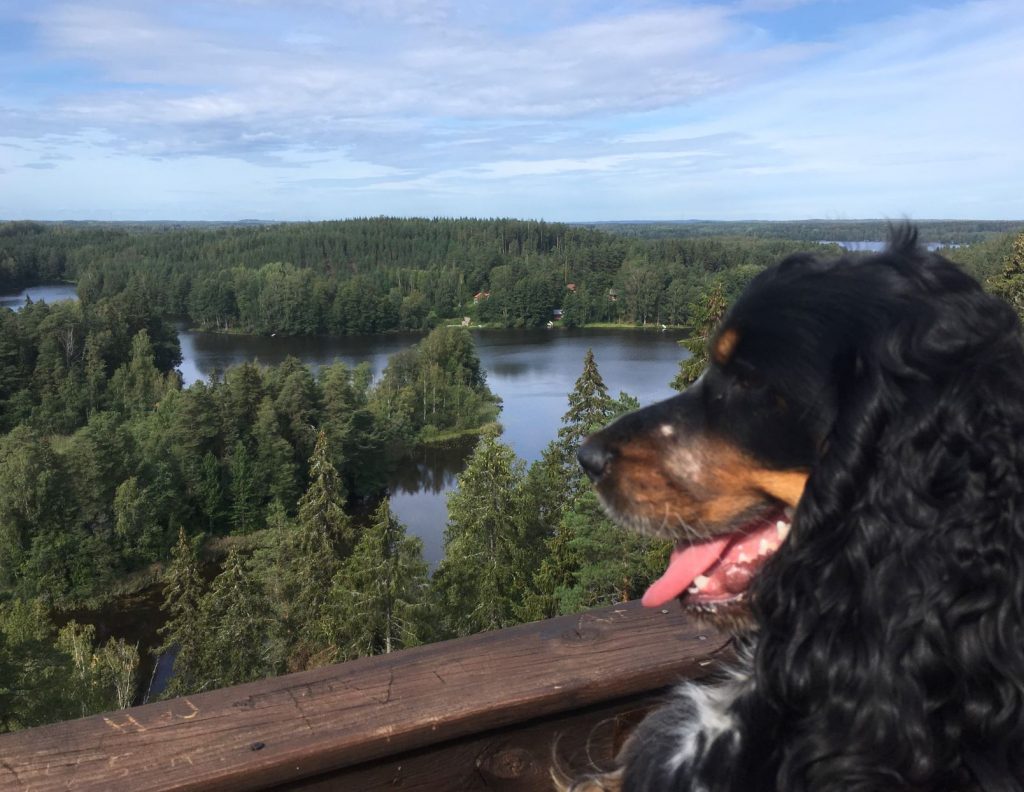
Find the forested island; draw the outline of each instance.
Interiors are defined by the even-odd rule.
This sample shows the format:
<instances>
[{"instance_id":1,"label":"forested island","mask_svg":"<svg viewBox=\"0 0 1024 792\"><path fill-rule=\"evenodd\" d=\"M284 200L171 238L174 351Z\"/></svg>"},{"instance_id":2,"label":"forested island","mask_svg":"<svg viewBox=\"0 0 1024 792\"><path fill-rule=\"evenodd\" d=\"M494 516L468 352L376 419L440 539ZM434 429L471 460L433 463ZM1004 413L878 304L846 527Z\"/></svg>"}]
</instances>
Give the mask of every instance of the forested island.
<instances>
[{"instance_id":1,"label":"forested island","mask_svg":"<svg viewBox=\"0 0 1024 792\"><path fill-rule=\"evenodd\" d=\"M80 301L0 311L0 731L129 705L138 693L140 655L150 650L177 654L168 695L191 692L634 598L663 567L666 547L620 531L607 520L572 459L581 437L637 403L628 394L610 395L590 354L569 400L562 428L541 459L528 467L499 439L499 403L491 393L468 331L457 326L469 321L523 327L560 323L672 323L691 327L691 358L674 384L681 388L699 372L704 339L728 304L754 273L807 242L742 236L639 239L587 228L511 220L402 220L381 218L333 223L179 228L21 223L0 224L0 290L57 279L77 282ZM174 320L229 331L304 335L433 328L418 344L393 356L376 382L367 367L335 364L315 372L295 359L273 367L241 364L209 382L182 387ZM389 464L412 447L468 432L481 438L450 499L444 561L429 575L420 543L393 517L384 490ZM154 584L164 604L160 646L140 648L119 638L98 642L93 627L73 620L72 611ZM986 239L947 252L1020 309L1024 304L1024 235L986 233Z\"/></svg>"}]
</instances>

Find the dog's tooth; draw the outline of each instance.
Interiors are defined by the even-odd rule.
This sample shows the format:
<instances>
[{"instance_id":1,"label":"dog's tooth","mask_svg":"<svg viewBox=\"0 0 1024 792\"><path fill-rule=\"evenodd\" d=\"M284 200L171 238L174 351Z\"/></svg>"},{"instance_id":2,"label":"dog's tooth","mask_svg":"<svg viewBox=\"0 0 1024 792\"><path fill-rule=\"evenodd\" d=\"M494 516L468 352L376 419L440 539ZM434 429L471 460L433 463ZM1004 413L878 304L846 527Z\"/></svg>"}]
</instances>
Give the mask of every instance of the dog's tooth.
<instances>
[{"instance_id":1,"label":"dog's tooth","mask_svg":"<svg viewBox=\"0 0 1024 792\"><path fill-rule=\"evenodd\" d=\"M776 528L777 534L780 540L784 540L788 534L791 527L790 523L779 520L776 524Z\"/></svg>"},{"instance_id":2,"label":"dog's tooth","mask_svg":"<svg viewBox=\"0 0 1024 792\"><path fill-rule=\"evenodd\" d=\"M758 546L758 554L762 556L768 554L770 549L768 543L766 539L761 539Z\"/></svg>"},{"instance_id":3,"label":"dog's tooth","mask_svg":"<svg viewBox=\"0 0 1024 792\"><path fill-rule=\"evenodd\" d=\"M698 594L700 590L697 586L693 585L692 585L687 588L687 592L690 594Z\"/></svg>"},{"instance_id":4,"label":"dog's tooth","mask_svg":"<svg viewBox=\"0 0 1024 792\"><path fill-rule=\"evenodd\" d=\"M693 584L698 590L703 590L707 586L709 582L709 578L703 575L699 575L694 579Z\"/></svg>"},{"instance_id":5,"label":"dog's tooth","mask_svg":"<svg viewBox=\"0 0 1024 792\"><path fill-rule=\"evenodd\" d=\"M738 557L738 563L749 563L751 559L745 552L741 551Z\"/></svg>"}]
</instances>

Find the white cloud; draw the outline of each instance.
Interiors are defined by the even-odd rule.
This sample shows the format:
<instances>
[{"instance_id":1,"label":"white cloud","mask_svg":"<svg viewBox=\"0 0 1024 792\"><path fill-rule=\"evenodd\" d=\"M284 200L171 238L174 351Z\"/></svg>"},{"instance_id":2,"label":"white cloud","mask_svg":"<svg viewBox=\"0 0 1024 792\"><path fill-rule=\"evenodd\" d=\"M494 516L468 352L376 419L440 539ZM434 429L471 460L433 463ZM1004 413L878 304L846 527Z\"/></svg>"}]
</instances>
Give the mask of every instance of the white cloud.
<instances>
[{"instance_id":1,"label":"white cloud","mask_svg":"<svg viewBox=\"0 0 1024 792\"><path fill-rule=\"evenodd\" d=\"M209 6L106 0L38 6L22 16L37 25L42 49L30 53L45 69L66 68L76 76L41 99L31 88L0 80L0 125L8 135L1 212L21 216L10 195L34 196L45 206L44 188L69 197L78 178L81 210L96 204L88 186L106 162L110 179L129 178L130 165L158 194L161 217L174 196L216 212L246 201L257 205L220 215L296 217L397 211L543 215L551 218L648 217L776 217L796 214L962 214L955 202L993 216L1024 215L1022 200L1010 186L1024 165L1021 149L1024 22L1011 0L976 1L942 9L916 8L854 29L823 31L818 37L782 42L752 25L744 15L782 10L800 14L800 0L740 0L732 5L648 3L597 9L577 1L553 8L539 2L459 4L411 0L303 0L289 4L243 0ZM110 206L141 206L110 190ZM193 185L188 192L179 182L187 170ZM31 162L58 166L30 173ZM0 58L0 79L13 68Z\"/></svg>"}]
</instances>

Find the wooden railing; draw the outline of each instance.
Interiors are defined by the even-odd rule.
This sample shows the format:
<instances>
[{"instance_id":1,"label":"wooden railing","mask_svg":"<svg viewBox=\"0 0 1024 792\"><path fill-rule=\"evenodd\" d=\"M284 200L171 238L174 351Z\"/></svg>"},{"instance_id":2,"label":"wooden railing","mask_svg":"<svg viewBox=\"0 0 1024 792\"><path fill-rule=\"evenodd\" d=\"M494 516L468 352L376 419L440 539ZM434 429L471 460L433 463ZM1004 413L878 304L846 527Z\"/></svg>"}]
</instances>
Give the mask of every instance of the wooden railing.
<instances>
[{"instance_id":1,"label":"wooden railing","mask_svg":"<svg viewBox=\"0 0 1024 792\"><path fill-rule=\"evenodd\" d=\"M265 789L338 790L548 790L553 745L571 762L611 757L630 727L672 684L712 673L729 654L726 637L688 622L677 606L651 611L632 603L525 625L105 714L31 729L0 737L0 790L242 790Z\"/></svg>"}]
</instances>

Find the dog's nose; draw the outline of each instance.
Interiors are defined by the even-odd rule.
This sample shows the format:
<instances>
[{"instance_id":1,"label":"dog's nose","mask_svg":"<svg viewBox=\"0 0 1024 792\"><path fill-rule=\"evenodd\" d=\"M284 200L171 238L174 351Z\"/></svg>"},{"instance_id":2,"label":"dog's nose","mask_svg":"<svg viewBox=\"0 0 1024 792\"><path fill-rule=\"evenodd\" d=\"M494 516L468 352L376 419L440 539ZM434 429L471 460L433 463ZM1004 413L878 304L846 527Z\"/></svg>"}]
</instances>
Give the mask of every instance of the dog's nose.
<instances>
[{"instance_id":1,"label":"dog's nose","mask_svg":"<svg viewBox=\"0 0 1024 792\"><path fill-rule=\"evenodd\" d=\"M578 448L577 457L580 464L592 482L597 482L605 473L613 455L609 449L595 436L591 436Z\"/></svg>"}]
</instances>

